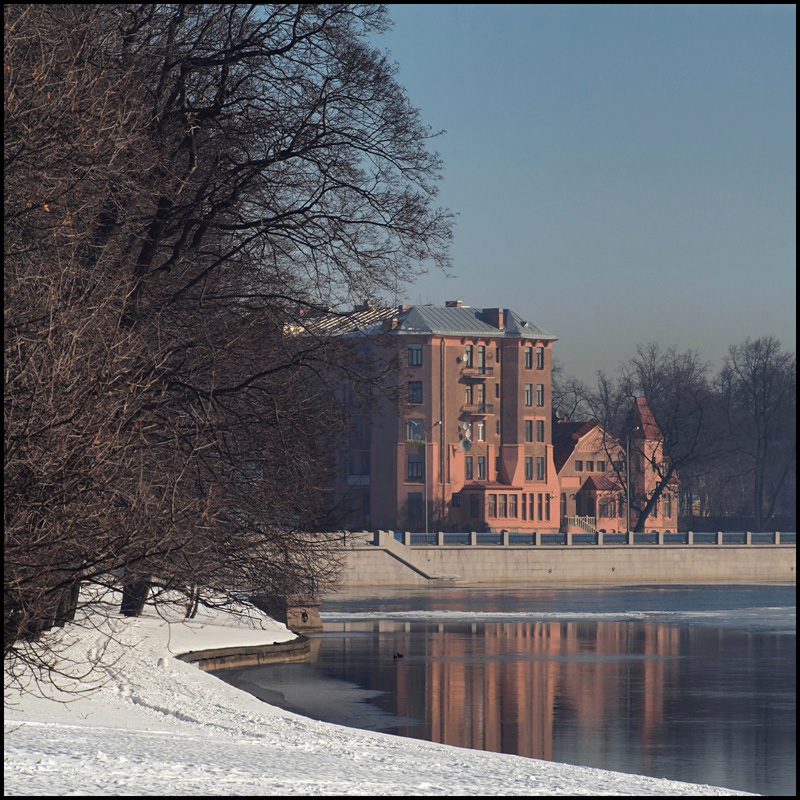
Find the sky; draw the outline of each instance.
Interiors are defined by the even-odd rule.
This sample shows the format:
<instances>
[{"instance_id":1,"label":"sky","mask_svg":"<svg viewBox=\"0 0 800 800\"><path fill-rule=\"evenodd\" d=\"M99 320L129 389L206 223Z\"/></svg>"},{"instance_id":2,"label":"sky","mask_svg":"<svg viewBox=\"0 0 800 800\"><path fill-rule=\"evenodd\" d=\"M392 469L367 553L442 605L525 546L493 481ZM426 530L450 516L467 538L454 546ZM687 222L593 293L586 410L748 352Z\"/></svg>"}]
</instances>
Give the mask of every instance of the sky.
<instances>
[{"instance_id":1,"label":"sky","mask_svg":"<svg viewBox=\"0 0 800 800\"><path fill-rule=\"evenodd\" d=\"M695 350L717 370L730 345L771 334L788 350L795 351L796 14L794 5L591 5L389 4L393 29L374 40L399 66L398 80L432 131L446 131L430 143L445 161L439 201L457 215L453 247L453 279L432 271L410 286L404 302L440 304L457 298L471 307L509 307L559 338L554 351L566 374L594 384L598 369L610 375L644 343Z\"/></svg>"},{"instance_id":2,"label":"sky","mask_svg":"<svg viewBox=\"0 0 800 800\"><path fill-rule=\"evenodd\" d=\"M201 614L192 622L168 621L149 607L142 618L95 620L97 626L66 626L63 653L79 670L92 663L94 691L80 696L71 692L77 685L64 678L59 683L66 693L44 695L29 683L30 693L4 692L4 794L39 796L90 795L179 796L318 796L460 796L537 795L690 796L739 795L743 792L456 747L314 721L268 704L177 658L176 654L212 648L270 643L294 638L285 626L265 617L243 620L218 613ZM115 625L115 638L109 645L107 625Z\"/></svg>"}]
</instances>

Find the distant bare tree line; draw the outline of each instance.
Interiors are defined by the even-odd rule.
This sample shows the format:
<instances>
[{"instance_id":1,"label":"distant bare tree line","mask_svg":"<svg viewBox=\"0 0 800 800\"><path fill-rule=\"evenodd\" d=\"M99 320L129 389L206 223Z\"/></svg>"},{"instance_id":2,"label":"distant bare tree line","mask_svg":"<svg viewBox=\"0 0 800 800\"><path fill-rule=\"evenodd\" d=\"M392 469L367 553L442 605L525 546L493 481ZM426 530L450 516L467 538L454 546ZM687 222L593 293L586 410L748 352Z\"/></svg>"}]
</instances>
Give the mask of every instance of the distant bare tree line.
<instances>
[{"instance_id":1,"label":"distant bare tree line","mask_svg":"<svg viewBox=\"0 0 800 800\"><path fill-rule=\"evenodd\" d=\"M191 608L206 587L237 592L303 592L330 584L337 571L332 539L309 532L336 529L329 506L330 458L347 427L337 392L343 382L379 386L383 367L365 359L352 338L303 333L307 313L397 290L427 262L447 268L451 215L434 205L440 160L429 148L431 135L397 83L394 68L363 36L388 25L383 7L374 5L110 4L59 5L13 4L5 6L5 225L4 236L5 358L4 615L6 656L47 666L39 632L74 616L78 586L86 580L124 587L122 611L136 615L151 583L183 594Z\"/></svg>"},{"instance_id":2,"label":"distant bare tree line","mask_svg":"<svg viewBox=\"0 0 800 800\"><path fill-rule=\"evenodd\" d=\"M561 365L554 372L553 409L574 419L597 418L613 443L637 442L631 410L634 397L645 397L663 436L664 462L645 465L658 475L656 489L647 496L635 498L631 505L637 515L636 530L641 530L653 506L676 474L679 480L683 518L732 516L752 518L755 531L770 528L776 515L796 517L796 354L785 352L776 338L768 336L731 345L720 371L715 375L697 351L680 352L674 347L662 347L654 342L637 348L636 356L621 365L615 378L599 373L595 388L564 375ZM622 467L617 478L624 488L627 473ZM631 457L646 457L646 453L633 450Z\"/></svg>"}]
</instances>

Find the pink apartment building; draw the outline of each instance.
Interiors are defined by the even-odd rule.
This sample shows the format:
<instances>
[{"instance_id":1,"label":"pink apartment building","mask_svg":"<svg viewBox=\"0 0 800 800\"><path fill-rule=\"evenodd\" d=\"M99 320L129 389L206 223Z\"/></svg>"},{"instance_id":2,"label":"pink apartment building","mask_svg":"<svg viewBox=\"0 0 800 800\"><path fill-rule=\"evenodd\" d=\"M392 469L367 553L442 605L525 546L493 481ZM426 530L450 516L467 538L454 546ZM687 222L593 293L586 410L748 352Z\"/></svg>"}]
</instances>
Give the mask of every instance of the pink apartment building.
<instances>
[{"instance_id":1,"label":"pink apartment building","mask_svg":"<svg viewBox=\"0 0 800 800\"><path fill-rule=\"evenodd\" d=\"M486 531L555 531L559 530L558 479L553 462L551 390L552 345L556 338L507 308L469 308L456 301L440 306L403 306L384 316L383 326L401 363L399 378L406 401L399 411L385 403L361 443L369 446L369 455L350 452L346 476L351 512L349 524L384 529Z\"/></svg>"}]
</instances>

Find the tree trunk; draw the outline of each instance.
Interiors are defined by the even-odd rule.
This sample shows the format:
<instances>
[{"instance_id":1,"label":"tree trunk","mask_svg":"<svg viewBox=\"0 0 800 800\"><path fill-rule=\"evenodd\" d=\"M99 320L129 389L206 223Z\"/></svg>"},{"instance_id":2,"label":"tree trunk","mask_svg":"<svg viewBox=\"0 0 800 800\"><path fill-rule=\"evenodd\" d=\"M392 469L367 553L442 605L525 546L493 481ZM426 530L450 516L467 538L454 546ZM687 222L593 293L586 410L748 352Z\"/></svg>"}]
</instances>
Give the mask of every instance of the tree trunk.
<instances>
[{"instance_id":1,"label":"tree trunk","mask_svg":"<svg viewBox=\"0 0 800 800\"><path fill-rule=\"evenodd\" d=\"M124 581L123 587L122 599L120 609L120 613L124 616L136 617L140 616L143 610L148 596L150 585L149 580L136 580L134 581Z\"/></svg>"}]
</instances>

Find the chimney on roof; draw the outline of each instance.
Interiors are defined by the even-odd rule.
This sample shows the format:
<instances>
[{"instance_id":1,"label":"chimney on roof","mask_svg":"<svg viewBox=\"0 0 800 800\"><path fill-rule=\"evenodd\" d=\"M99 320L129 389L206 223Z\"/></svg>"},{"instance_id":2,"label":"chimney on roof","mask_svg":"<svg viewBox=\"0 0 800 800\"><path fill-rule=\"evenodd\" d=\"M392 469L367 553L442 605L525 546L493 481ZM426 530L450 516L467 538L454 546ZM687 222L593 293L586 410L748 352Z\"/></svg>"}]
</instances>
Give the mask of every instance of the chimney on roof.
<instances>
[{"instance_id":1,"label":"chimney on roof","mask_svg":"<svg viewBox=\"0 0 800 800\"><path fill-rule=\"evenodd\" d=\"M489 308L487 309L483 309L482 315L486 322L501 330L505 329L505 314L504 309L496 308Z\"/></svg>"},{"instance_id":2,"label":"chimney on roof","mask_svg":"<svg viewBox=\"0 0 800 800\"><path fill-rule=\"evenodd\" d=\"M462 308L462 300L449 300L445 302L445 306L449 308Z\"/></svg>"},{"instance_id":3,"label":"chimney on roof","mask_svg":"<svg viewBox=\"0 0 800 800\"><path fill-rule=\"evenodd\" d=\"M375 309L373 305L367 301L362 303L354 306L353 313L369 311L374 311Z\"/></svg>"}]
</instances>

